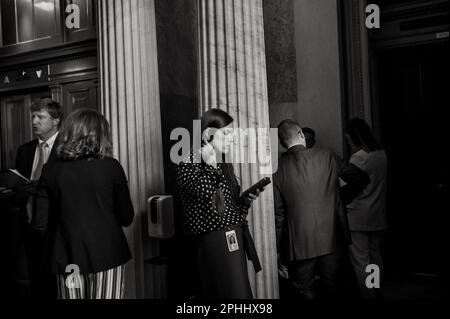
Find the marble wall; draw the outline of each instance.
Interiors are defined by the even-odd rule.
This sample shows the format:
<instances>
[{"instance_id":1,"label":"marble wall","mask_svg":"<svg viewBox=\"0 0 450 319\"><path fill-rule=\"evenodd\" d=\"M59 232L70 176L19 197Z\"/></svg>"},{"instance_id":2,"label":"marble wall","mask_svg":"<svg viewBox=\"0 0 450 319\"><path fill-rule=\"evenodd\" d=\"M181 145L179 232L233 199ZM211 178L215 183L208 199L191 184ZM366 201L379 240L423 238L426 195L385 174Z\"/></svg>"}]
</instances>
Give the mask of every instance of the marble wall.
<instances>
[{"instance_id":1,"label":"marble wall","mask_svg":"<svg viewBox=\"0 0 450 319\"><path fill-rule=\"evenodd\" d=\"M197 48L196 44L197 30L197 13L196 2L191 0L165 0L155 2L156 19L157 29L157 40L159 57L158 62L160 71L160 92L166 94L174 94L184 96L195 96L197 93Z\"/></svg>"},{"instance_id":2,"label":"marble wall","mask_svg":"<svg viewBox=\"0 0 450 319\"><path fill-rule=\"evenodd\" d=\"M273 104L293 102L297 102L297 82L295 40L295 32L293 4L293 0L263 0L264 12L264 17L266 57L269 103Z\"/></svg>"},{"instance_id":3,"label":"marble wall","mask_svg":"<svg viewBox=\"0 0 450 319\"><path fill-rule=\"evenodd\" d=\"M170 132L177 127L184 127L191 130L192 126L192 119L198 117L198 98L197 43L197 3L193 0L163 0L155 2L155 7L157 38L162 133L165 183L166 194L175 195L174 203L176 234L174 238L163 242L163 252L170 258L169 267L169 298L176 298L190 297L195 291L196 280L193 256L195 256L191 237L183 235L183 212L178 199L177 188L175 178L175 171L176 165L170 161L170 150L175 141L170 141Z\"/></svg>"},{"instance_id":4,"label":"marble wall","mask_svg":"<svg viewBox=\"0 0 450 319\"><path fill-rule=\"evenodd\" d=\"M198 88L197 53L197 14L196 1L188 0L165 0L155 2L155 8L157 32L158 60L161 107L161 117L163 136L163 148L165 167L166 191L172 194L175 190L174 177L173 173L174 165L170 160L170 149L175 142L170 140L170 132L177 127L185 127L189 130L192 126L192 119L198 117L198 106L197 102Z\"/></svg>"},{"instance_id":5,"label":"marble wall","mask_svg":"<svg viewBox=\"0 0 450 319\"><path fill-rule=\"evenodd\" d=\"M314 129L317 134L318 145L334 150L337 154L342 155L343 148L340 58L339 49L338 12L337 1L331 0L264 0L267 66L268 72L270 111L270 122L272 127L276 127L280 121L286 118L292 118L300 122L301 126L308 126ZM289 94L295 79L295 94ZM293 53L296 61L291 62ZM294 68L296 76L291 75ZM292 50L292 41L294 45L294 54Z\"/></svg>"}]
</instances>

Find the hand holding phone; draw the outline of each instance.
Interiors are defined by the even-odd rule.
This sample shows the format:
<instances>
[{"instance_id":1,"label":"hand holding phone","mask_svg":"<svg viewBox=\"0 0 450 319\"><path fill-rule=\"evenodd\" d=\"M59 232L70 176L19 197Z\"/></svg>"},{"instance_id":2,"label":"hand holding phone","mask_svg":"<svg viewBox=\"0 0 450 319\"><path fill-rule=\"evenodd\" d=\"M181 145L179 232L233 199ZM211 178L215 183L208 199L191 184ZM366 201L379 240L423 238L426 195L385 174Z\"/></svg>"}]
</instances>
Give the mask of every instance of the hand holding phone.
<instances>
[{"instance_id":1,"label":"hand holding phone","mask_svg":"<svg viewBox=\"0 0 450 319\"><path fill-rule=\"evenodd\" d=\"M271 183L271 181L269 177L266 177L264 178L243 192L241 196L242 198L249 197L250 194L255 195L259 195L258 191L262 191L267 185Z\"/></svg>"}]
</instances>

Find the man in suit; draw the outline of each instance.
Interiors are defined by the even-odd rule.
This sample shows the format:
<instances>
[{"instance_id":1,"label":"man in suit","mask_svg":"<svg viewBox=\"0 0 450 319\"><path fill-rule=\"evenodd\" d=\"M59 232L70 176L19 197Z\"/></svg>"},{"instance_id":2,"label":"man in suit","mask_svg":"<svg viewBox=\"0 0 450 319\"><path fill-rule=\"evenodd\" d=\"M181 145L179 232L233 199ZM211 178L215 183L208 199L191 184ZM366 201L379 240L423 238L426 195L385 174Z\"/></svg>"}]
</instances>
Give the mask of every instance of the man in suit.
<instances>
[{"instance_id":1,"label":"man in suit","mask_svg":"<svg viewBox=\"0 0 450 319\"><path fill-rule=\"evenodd\" d=\"M305 299L314 299L316 295L313 286L316 276L319 275L328 296L336 294L339 259L338 244L340 219L337 208L338 194L339 160L331 151L315 147L308 149L306 145L305 137L299 124L291 120L285 120L278 126L278 132L281 145L287 149L280 159L277 172L273 175L274 185L275 207L277 238L277 246L284 263L288 265L289 277Z\"/></svg>"},{"instance_id":2,"label":"man in suit","mask_svg":"<svg viewBox=\"0 0 450 319\"><path fill-rule=\"evenodd\" d=\"M62 110L60 104L50 99L41 99L34 102L31 108L32 126L33 133L37 138L19 147L16 158L16 169L24 176L30 179L25 195L20 202L20 209L21 221L27 260L27 266L32 296L41 297L49 293L43 281L43 276L41 272L42 260L45 244L45 230L40 226L40 221L33 218L34 212L34 197L35 187L41 175L42 169L45 164L56 160L56 148L58 137L58 131L62 121Z\"/></svg>"}]
</instances>

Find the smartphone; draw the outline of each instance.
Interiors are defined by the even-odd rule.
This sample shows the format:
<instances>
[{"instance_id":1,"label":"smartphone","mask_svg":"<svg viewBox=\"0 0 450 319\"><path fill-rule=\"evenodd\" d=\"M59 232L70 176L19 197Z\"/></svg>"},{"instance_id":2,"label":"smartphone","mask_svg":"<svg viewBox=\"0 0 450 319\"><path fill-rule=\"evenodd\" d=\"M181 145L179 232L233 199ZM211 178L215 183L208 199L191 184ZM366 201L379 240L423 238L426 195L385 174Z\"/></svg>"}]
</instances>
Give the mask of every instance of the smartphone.
<instances>
[{"instance_id":1,"label":"smartphone","mask_svg":"<svg viewBox=\"0 0 450 319\"><path fill-rule=\"evenodd\" d=\"M271 179L269 177L265 177L246 190L241 194L241 197L245 197L249 195L250 194L255 194L258 189L261 189L271 183Z\"/></svg>"}]
</instances>

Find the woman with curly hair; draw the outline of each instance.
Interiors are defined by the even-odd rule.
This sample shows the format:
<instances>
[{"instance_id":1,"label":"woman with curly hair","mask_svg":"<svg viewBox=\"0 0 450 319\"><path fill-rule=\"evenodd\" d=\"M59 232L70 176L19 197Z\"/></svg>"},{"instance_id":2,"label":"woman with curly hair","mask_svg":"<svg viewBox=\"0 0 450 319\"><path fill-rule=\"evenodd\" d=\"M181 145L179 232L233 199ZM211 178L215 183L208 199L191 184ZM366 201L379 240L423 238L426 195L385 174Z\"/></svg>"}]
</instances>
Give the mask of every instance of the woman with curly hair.
<instances>
[{"instance_id":1,"label":"woman with curly hair","mask_svg":"<svg viewBox=\"0 0 450 319\"><path fill-rule=\"evenodd\" d=\"M57 148L58 160L44 167L38 191L35 216L41 225L48 228L48 245L45 268L57 276L57 287L58 299L119 299L123 297L124 279L124 266L132 257L122 226L130 226L135 216L124 171L119 162L113 158L110 129L107 120L97 111L86 109L79 109L70 114L64 123L60 132L60 142Z\"/></svg>"}]
</instances>

